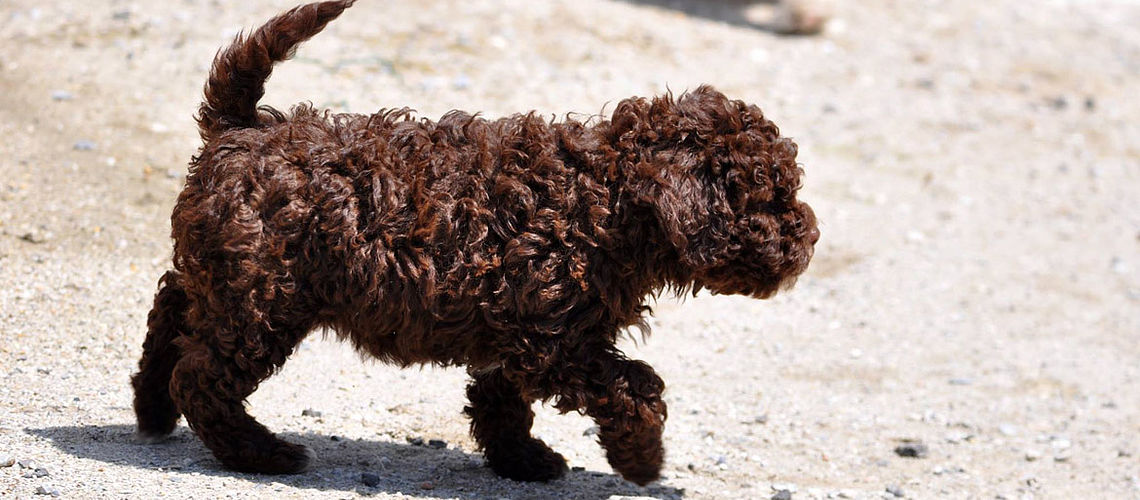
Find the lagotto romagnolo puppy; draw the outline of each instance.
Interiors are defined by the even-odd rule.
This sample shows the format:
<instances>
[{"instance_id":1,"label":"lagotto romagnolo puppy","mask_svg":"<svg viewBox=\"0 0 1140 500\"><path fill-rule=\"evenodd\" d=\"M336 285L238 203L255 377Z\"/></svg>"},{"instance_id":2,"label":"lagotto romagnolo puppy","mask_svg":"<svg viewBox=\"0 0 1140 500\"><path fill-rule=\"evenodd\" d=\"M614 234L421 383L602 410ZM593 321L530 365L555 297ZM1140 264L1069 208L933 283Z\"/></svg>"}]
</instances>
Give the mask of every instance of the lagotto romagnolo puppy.
<instances>
[{"instance_id":1,"label":"lagotto romagnolo puppy","mask_svg":"<svg viewBox=\"0 0 1140 500\"><path fill-rule=\"evenodd\" d=\"M133 378L139 437L150 441L170 434L181 414L223 465L243 472L294 473L311 466L310 450L279 439L247 413L242 402L281 365L310 331L327 328L365 353L402 366L423 363L466 366L473 380L467 390L472 434L497 474L518 480L550 480L567 471L565 459L531 434L533 401L550 399L561 412L583 411L600 426L599 439L615 472L640 485L657 479L663 461L664 383L646 363L627 359L614 345L626 327L644 326L645 300L664 290L700 290L765 298L790 285L806 269L819 236L812 209L795 198L803 174L796 162L797 146L756 108L704 86L680 96L621 100L609 120L550 122L530 112L491 121L455 110L435 122L414 118L408 109L384 110L372 115L332 114L299 104L288 113L257 105L272 68L354 2L347 0L307 4L282 14L220 52L213 64L198 117L203 142L172 214L173 266L160 280L138 373Z\"/></svg>"}]
</instances>

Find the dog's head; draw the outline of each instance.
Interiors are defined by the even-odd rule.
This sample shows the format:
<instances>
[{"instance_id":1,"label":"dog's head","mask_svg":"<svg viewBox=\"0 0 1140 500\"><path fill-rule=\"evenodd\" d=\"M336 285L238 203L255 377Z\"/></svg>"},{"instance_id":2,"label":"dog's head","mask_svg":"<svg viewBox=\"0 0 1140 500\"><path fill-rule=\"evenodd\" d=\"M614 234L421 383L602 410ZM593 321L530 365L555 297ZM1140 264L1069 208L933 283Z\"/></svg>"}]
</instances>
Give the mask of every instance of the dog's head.
<instances>
[{"instance_id":1,"label":"dog's head","mask_svg":"<svg viewBox=\"0 0 1140 500\"><path fill-rule=\"evenodd\" d=\"M765 118L758 107L730 99L709 87L701 87L674 100L669 97L623 101L613 115L612 128L621 151L636 151L638 158L628 158L633 164L632 198L652 212L685 272L677 274L691 280L691 285L722 294L740 294L765 298L788 286L806 269L820 235L812 209L795 197L801 185L802 170L796 162L797 146L789 139L780 137L778 128Z\"/></svg>"}]
</instances>

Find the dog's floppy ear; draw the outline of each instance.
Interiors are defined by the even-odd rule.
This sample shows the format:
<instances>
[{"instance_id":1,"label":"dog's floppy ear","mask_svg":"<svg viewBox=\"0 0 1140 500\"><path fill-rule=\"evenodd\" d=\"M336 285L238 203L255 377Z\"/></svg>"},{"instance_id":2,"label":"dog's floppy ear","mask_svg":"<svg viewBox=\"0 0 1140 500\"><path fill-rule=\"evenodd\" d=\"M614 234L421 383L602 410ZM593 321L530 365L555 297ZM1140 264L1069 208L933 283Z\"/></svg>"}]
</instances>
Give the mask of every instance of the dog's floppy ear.
<instances>
[{"instance_id":1,"label":"dog's floppy ear","mask_svg":"<svg viewBox=\"0 0 1140 500\"><path fill-rule=\"evenodd\" d=\"M708 218L704 191L698 179L661 161L643 160L634 167L635 182L630 183L630 192L628 198L642 213L652 217L670 244L683 255L690 244L690 238L701 230Z\"/></svg>"}]
</instances>

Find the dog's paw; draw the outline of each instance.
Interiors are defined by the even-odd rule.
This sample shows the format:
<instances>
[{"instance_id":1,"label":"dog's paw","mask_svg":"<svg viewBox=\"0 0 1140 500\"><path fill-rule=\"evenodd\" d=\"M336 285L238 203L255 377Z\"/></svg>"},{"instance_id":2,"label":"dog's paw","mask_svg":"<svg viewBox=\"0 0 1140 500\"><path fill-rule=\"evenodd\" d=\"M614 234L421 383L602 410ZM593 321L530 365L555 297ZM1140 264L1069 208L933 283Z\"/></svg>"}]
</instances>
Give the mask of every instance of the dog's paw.
<instances>
[{"instance_id":1,"label":"dog's paw","mask_svg":"<svg viewBox=\"0 0 1140 500\"><path fill-rule=\"evenodd\" d=\"M634 483L640 486L644 486L658 479L660 476L661 465L658 463L634 463L621 466L620 470L615 466L615 470L626 480Z\"/></svg>"},{"instance_id":2,"label":"dog's paw","mask_svg":"<svg viewBox=\"0 0 1140 500\"><path fill-rule=\"evenodd\" d=\"M226 467L239 471L266 474L295 474L307 471L316 462L316 455L309 447L279 440L267 449L252 449L248 448L244 450L232 449L228 450L223 454L216 454Z\"/></svg>"},{"instance_id":3,"label":"dog's paw","mask_svg":"<svg viewBox=\"0 0 1140 500\"><path fill-rule=\"evenodd\" d=\"M275 451L274 455L267 461L266 466L261 472L273 474L293 474L305 472L311 468L316 461L316 453L310 448L306 446L282 442L282 446L278 447Z\"/></svg>"},{"instance_id":4,"label":"dog's paw","mask_svg":"<svg viewBox=\"0 0 1140 500\"><path fill-rule=\"evenodd\" d=\"M568 468L564 457L551 449L543 441L529 437L527 441L506 443L485 451L485 456L488 464L496 474L506 478L521 481L548 481L560 478L567 472Z\"/></svg>"}]
</instances>

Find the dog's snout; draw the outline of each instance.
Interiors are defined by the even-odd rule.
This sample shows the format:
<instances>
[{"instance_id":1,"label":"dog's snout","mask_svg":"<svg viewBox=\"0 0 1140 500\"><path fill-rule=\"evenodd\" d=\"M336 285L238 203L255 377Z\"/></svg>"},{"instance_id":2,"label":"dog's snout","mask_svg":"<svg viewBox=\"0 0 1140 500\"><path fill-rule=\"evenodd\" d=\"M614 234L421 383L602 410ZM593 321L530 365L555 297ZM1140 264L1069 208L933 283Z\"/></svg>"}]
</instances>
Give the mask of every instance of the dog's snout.
<instances>
[{"instance_id":1,"label":"dog's snout","mask_svg":"<svg viewBox=\"0 0 1140 500\"><path fill-rule=\"evenodd\" d=\"M820 237L820 232L818 227L812 226L809 230L806 236L809 241L811 245L815 245L818 241Z\"/></svg>"}]
</instances>

